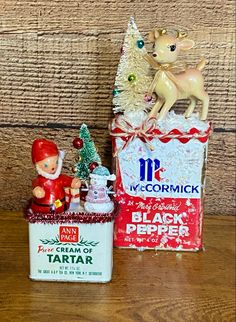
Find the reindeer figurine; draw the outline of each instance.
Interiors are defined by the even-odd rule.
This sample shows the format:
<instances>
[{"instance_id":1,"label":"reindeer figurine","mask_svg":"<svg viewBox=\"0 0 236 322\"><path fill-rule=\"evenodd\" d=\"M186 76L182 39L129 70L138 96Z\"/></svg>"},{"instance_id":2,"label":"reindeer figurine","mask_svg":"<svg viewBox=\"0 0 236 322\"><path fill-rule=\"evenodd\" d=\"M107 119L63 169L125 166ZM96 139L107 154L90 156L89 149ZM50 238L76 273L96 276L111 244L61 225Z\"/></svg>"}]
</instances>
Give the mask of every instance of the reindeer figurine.
<instances>
[{"instance_id":1,"label":"reindeer figurine","mask_svg":"<svg viewBox=\"0 0 236 322\"><path fill-rule=\"evenodd\" d=\"M178 99L190 99L190 103L184 115L188 118L192 114L198 100L202 101L203 106L200 116L201 120L206 120L208 112L209 98L204 88L204 80L201 71L205 66L205 58L202 59L195 68L186 69L185 67L181 69L177 61L178 55L181 50L185 51L191 49L194 45L194 41L186 38L188 34L177 31L177 36L172 35L167 33L166 29L157 29L150 32L149 36L149 40L154 43L154 51L151 58L147 53L144 57L153 68L157 70L153 81L148 90L148 97L150 97L154 91L158 96L157 100L150 113L150 117L158 117L159 121L163 118Z\"/></svg>"}]
</instances>

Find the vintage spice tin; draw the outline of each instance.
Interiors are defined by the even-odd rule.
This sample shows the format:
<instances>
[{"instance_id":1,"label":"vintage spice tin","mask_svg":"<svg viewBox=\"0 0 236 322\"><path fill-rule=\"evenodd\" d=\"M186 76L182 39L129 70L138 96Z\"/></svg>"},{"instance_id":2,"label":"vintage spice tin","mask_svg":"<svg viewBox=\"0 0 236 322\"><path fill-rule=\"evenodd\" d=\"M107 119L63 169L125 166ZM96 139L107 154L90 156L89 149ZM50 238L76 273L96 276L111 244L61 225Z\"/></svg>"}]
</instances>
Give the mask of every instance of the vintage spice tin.
<instances>
[{"instance_id":1,"label":"vintage spice tin","mask_svg":"<svg viewBox=\"0 0 236 322\"><path fill-rule=\"evenodd\" d=\"M111 133L113 137L114 168L117 178L115 186L116 198L120 205L120 211L115 221L114 245L118 247L146 249L185 251L199 251L202 247L203 203L205 181L204 177L207 154L208 138L211 131L211 124L204 133L195 128L191 129L187 133L183 133L176 129L167 133L161 133L159 129L143 130L131 129L126 133L120 129L113 126Z\"/></svg>"},{"instance_id":2,"label":"vintage spice tin","mask_svg":"<svg viewBox=\"0 0 236 322\"><path fill-rule=\"evenodd\" d=\"M29 210L25 216L29 224L29 239L30 261L30 277L32 280L55 281L86 282L109 282L112 276L113 256L113 237L114 213L108 214L65 213L57 215L49 214L32 214Z\"/></svg>"}]
</instances>

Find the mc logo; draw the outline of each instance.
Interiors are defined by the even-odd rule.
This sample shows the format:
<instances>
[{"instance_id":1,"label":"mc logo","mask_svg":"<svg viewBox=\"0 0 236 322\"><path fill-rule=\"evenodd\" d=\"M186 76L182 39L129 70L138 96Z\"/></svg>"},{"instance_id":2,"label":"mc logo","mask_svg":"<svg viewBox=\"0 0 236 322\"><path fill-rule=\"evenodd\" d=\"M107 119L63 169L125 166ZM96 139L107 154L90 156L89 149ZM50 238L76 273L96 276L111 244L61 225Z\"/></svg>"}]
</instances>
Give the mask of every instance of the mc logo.
<instances>
[{"instance_id":1,"label":"mc logo","mask_svg":"<svg viewBox=\"0 0 236 322\"><path fill-rule=\"evenodd\" d=\"M161 173L165 171L165 169L161 167L160 166L160 160L156 159L153 160L149 158L147 159L140 158L139 160L140 166L140 181L153 181L153 176L154 174L154 178L158 181L161 181Z\"/></svg>"}]
</instances>

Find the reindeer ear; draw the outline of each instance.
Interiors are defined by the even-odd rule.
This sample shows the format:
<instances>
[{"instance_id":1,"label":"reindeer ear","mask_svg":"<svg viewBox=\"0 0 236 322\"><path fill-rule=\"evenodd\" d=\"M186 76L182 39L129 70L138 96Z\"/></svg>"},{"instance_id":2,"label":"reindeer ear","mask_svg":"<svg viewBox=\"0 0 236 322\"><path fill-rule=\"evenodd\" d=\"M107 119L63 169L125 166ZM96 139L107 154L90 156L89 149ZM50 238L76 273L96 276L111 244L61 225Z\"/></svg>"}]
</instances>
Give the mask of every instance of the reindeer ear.
<instances>
[{"instance_id":1,"label":"reindeer ear","mask_svg":"<svg viewBox=\"0 0 236 322\"><path fill-rule=\"evenodd\" d=\"M153 30L154 31L149 32L148 39L150 42L154 42L155 40L155 31Z\"/></svg>"},{"instance_id":2,"label":"reindeer ear","mask_svg":"<svg viewBox=\"0 0 236 322\"><path fill-rule=\"evenodd\" d=\"M193 40L189 39L182 39L184 40L180 40L178 44L179 48L184 51L186 51L192 48L195 44L195 42Z\"/></svg>"},{"instance_id":3,"label":"reindeer ear","mask_svg":"<svg viewBox=\"0 0 236 322\"><path fill-rule=\"evenodd\" d=\"M148 36L148 40L151 42L155 42L155 40L159 37L159 33L158 30L154 29L156 30L151 31Z\"/></svg>"}]
</instances>

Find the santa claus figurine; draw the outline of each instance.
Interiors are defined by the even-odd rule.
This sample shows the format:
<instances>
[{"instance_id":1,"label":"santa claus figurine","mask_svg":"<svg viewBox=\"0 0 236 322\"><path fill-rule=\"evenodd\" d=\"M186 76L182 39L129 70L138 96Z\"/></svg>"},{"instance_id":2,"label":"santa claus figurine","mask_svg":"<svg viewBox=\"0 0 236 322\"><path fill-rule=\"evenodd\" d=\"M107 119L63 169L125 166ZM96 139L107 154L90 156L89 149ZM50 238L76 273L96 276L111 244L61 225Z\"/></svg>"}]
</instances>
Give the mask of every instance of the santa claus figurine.
<instances>
[{"instance_id":1,"label":"santa claus figurine","mask_svg":"<svg viewBox=\"0 0 236 322\"><path fill-rule=\"evenodd\" d=\"M57 146L54 142L44 139L37 139L33 142L32 149L32 161L35 165L38 173L39 174L37 178L33 180L32 184L33 188L33 196L32 203L31 207L33 212L38 213L60 213L66 210L68 206L65 200L65 187L80 188L81 182L79 178L73 178L69 176L61 174L62 165L63 163L64 153L63 151L59 151Z\"/></svg>"}]
</instances>

